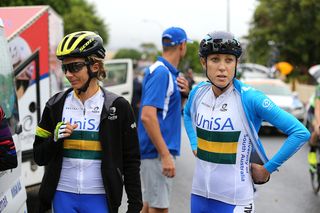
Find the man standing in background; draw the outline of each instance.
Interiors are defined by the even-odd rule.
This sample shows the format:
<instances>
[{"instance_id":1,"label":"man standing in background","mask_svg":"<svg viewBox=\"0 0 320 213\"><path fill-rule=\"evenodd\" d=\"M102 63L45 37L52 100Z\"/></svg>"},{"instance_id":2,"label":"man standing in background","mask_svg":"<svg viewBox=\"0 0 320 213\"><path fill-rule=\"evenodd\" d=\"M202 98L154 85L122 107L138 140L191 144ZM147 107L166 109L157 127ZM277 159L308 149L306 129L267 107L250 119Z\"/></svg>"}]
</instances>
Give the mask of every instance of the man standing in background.
<instances>
[{"instance_id":1,"label":"man standing in background","mask_svg":"<svg viewBox=\"0 0 320 213\"><path fill-rule=\"evenodd\" d=\"M188 81L182 77L178 77L179 72L177 68L181 59L186 55L188 38L184 30L177 27L171 27L164 31L162 35L162 40L163 52L162 57L158 57L157 61L146 70L142 86L142 92L141 107L138 125L138 131L142 161L141 168L141 173L143 189L143 196L144 206L142 212L164 213L168 211L173 178L176 174L175 161L175 157L180 155L181 121L181 107L183 99L187 97L189 92Z\"/></svg>"}]
</instances>

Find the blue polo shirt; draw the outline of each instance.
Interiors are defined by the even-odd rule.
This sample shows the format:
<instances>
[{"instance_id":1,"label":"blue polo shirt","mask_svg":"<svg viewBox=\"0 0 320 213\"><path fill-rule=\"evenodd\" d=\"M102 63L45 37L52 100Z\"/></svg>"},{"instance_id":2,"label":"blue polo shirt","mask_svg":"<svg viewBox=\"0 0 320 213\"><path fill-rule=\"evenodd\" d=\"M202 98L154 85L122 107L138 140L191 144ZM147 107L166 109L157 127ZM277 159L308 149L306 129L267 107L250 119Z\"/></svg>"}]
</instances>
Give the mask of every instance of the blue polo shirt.
<instances>
[{"instance_id":1,"label":"blue polo shirt","mask_svg":"<svg viewBox=\"0 0 320 213\"><path fill-rule=\"evenodd\" d=\"M157 158L158 156L157 150L151 141L141 121L141 109L145 106L152 106L157 108L157 115L162 135L171 154L175 156L180 155L181 124L181 98L176 79L178 75L179 71L163 58L158 56L158 60L145 71L145 76L142 85L142 95L138 125L138 132L141 154L141 159L146 159Z\"/></svg>"}]
</instances>

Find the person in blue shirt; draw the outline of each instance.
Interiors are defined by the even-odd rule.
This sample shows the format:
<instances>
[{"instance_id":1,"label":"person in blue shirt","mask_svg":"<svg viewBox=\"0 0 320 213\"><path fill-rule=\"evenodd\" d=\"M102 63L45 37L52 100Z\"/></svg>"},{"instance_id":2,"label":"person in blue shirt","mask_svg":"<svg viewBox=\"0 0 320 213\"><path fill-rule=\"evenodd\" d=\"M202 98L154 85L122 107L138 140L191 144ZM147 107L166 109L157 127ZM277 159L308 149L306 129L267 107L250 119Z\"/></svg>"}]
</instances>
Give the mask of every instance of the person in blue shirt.
<instances>
[{"instance_id":1,"label":"person in blue shirt","mask_svg":"<svg viewBox=\"0 0 320 213\"><path fill-rule=\"evenodd\" d=\"M180 154L181 116L181 105L183 100L187 97L189 92L188 81L184 78L178 76L179 72L177 68L181 59L185 56L187 49L187 43L188 39L184 30L178 27L172 27L165 30L162 35L162 40L163 52L162 57L158 57L157 61L146 70L142 85L142 95L138 125L138 132L141 155L141 169L142 187L144 206L142 212L168 212L172 180L176 173L174 158Z\"/></svg>"},{"instance_id":2,"label":"person in blue shirt","mask_svg":"<svg viewBox=\"0 0 320 213\"><path fill-rule=\"evenodd\" d=\"M191 213L215 213L254 212L253 194L254 190L253 183L258 184L266 183L269 179L271 174L277 169L306 143L310 136L309 131L292 115L283 110L272 102L266 95L236 79L236 69L238 60L242 53L241 43L230 32L216 31L206 35L200 43L199 51L200 61L209 81L198 84L191 92L184 110L184 117L185 127L191 144L192 150L197 158L193 179L191 197ZM258 136L259 130L264 119L288 136L277 153L269 160Z\"/></svg>"}]
</instances>

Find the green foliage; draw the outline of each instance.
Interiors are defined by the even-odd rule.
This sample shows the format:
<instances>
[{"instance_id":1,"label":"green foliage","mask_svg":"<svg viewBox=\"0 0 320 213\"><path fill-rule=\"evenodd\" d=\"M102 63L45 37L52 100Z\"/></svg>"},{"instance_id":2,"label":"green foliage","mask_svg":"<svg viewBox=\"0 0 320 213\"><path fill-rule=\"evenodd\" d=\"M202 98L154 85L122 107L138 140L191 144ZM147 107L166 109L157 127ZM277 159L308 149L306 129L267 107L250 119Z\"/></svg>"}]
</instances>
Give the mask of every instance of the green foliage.
<instances>
[{"instance_id":1,"label":"green foliage","mask_svg":"<svg viewBox=\"0 0 320 213\"><path fill-rule=\"evenodd\" d=\"M95 8L93 4L90 4L84 0L0 0L0 6L16 6L39 5L49 5L59 14L63 17L65 34L77 31L84 30L88 30L97 32L103 39L105 44L107 44L109 40L108 30L107 26L102 18L96 15L97 13Z\"/></svg>"},{"instance_id":2,"label":"green foliage","mask_svg":"<svg viewBox=\"0 0 320 213\"><path fill-rule=\"evenodd\" d=\"M192 68L192 70L196 73L202 73L203 71L200 62L198 53L199 49L199 42L197 41L192 42L194 43L187 43L187 51L186 55L183 59L179 65L179 70L183 72L187 71L188 68Z\"/></svg>"},{"instance_id":3,"label":"green foliage","mask_svg":"<svg viewBox=\"0 0 320 213\"><path fill-rule=\"evenodd\" d=\"M155 60L157 55L158 55L158 51L156 45L153 43L142 43L140 46L142 50L142 56L144 60L148 60L153 61Z\"/></svg>"},{"instance_id":4,"label":"green foliage","mask_svg":"<svg viewBox=\"0 0 320 213\"><path fill-rule=\"evenodd\" d=\"M138 60L140 60L142 56L142 53L135 49L130 49L122 48L124 49L119 49L115 55L114 58L130 58L137 61Z\"/></svg>"},{"instance_id":5,"label":"green foliage","mask_svg":"<svg viewBox=\"0 0 320 213\"><path fill-rule=\"evenodd\" d=\"M320 63L320 36L319 38L320 30L320 4L320 0L259 0L259 4L255 11L247 39L250 41L247 49L247 53L249 62L270 65L276 62L282 61L286 61L294 65L298 74L305 73L308 67Z\"/></svg>"}]
</instances>

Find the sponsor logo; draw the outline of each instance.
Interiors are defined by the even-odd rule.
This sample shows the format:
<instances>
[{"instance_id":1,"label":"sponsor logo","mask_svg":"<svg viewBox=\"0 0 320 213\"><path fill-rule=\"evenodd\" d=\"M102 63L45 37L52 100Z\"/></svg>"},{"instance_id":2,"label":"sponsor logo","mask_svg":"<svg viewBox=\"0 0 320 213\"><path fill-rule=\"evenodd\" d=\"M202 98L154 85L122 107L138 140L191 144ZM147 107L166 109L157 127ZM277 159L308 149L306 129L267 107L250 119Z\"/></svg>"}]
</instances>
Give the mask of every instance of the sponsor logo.
<instances>
[{"instance_id":1,"label":"sponsor logo","mask_svg":"<svg viewBox=\"0 0 320 213\"><path fill-rule=\"evenodd\" d=\"M14 198L19 192L20 190L21 192L21 187L22 189L21 184L19 180L11 189L12 198Z\"/></svg>"},{"instance_id":2,"label":"sponsor logo","mask_svg":"<svg viewBox=\"0 0 320 213\"><path fill-rule=\"evenodd\" d=\"M221 111L225 112L226 110L227 112L227 104L225 104L227 103L223 104L220 110Z\"/></svg>"},{"instance_id":3,"label":"sponsor logo","mask_svg":"<svg viewBox=\"0 0 320 213\"><path fill-rule=\"evenodd\" d=\"M241 89L244 91L247 91L253 88L249 87L243 86Z\"/></svg>"},{"instance_id":4,"label":"sponsor logo","mask_svg":"<svg viewBox=\"0 0 320 213\"><path fill-rule=\"evenodd\" d=\"M270 110L273 106L273 104L271 100L267 98L265 98L262 103L262 106L267 109Z\"/></svg>"},{"instance_id":5,"label":"sponsor logo","mask_svg":"<svg viewBox=\"0 0 320 213\"><path fill-rule=\"evenodd\" d=\"M263 106L264 108L268 108L269 107L271 103L269 99L265 99L263 102Z\"/></svg>"},{"instance_id":6,"label":"sponsor logo","mask_svg":"<svg viewBox=\"0 0 320 213\"><path fill-rule=\"evenodd\" d=\"M115 107L111 107L109 110L109 114L108 119L111 120L116 120L117 118L116 112L116 108Z\"/></svg>"},{"instance_id":7,"label":"sponsor logo","mask_svg":"<svg viewBox=\"0 0 320 213\"><path fill-rule=\"evenodd\" d=\"M82 121L74 119L75 118L70 118L67 120L64 116L62 119L63 122L69 122L71 124L78 124L77 130L99 130L99 123L98 125L96 119L91 118L87 120L85 117L83 121Z\"/></svg>"},{"instance_id":8,"label":"sponsor logo","mask_svg":"<svg viewBox=\"0 0 320 213\"><path fill-rule=\"evenodd\" d=\"M249 204L249 206L244 207L244 213L252 213L253 212L253 208L252 204Z\"/></svg>"},{"instance_id":9,"label":"sponsor logo","mask_svg":"<svg viewBox=\"0 0 320 213\"><path fill-rule=\"evenodd\" d=\"M239 205L235 207L234 212L238 212L249 213L253 213L254 211L254 207L252 203L249 203L251 204L245 206L241 206Z\"/></svg>"},{"instance_id":10,"label":"sponsor logo","mask_svg":"<svg viewBox=\"0 0 320 213\"><path fill-rule=\"evenodd\" d=\"M212 130L234 130L234 126L232 121L231 118L219 117L215 117L217 118L212 117L208 119L207 120L204 116L197 113L196 118L196 125L201 128L203 129Z\"/></svg>"},{"instance_id":11,"label":"sponsor logo","mask_svg":"<svg viewBox=\"0 0 320 213\"><path fill-rule=\"evenodd\" d=\"M95 106L92 112L95 113L100 113L99 107L97 106L96 108Z\"/></svg>"},{"instance_id":12,"label":"sponsor logo","mask_svg":"<svg viewBox=\"0 0 320 213\"><path fill-rule=\"evenodd\" d=\"M86 42L83 46L79 48L79 51L82 52L90 43L94 41L94 38L92 38Z\"/></svg>"},{"instance_id":13,"label":"sponsor logo","mask_svg":"<svg viewBox=\"0 0 320 213\"><path fill-rule=\"evenodd\" d=\"M210 108L212 107L208 104L203 102L201 102L201 104L209 108Z\"/></svg>"},{"instance_id":14,"label":"sponsor logo","mask_svg":"<svg viewBox=\"0 0 320 213\"><path fill-rule=\"evenodd\" d=\"M74 107L65 107L66 110L84 110L82 108Z\"/></svg>"},{"instance_id":15,"label":"sponsor logo","mask_svg":"<svg viewBox=\"0 0 320 213\"><path fill-rule=\"evenodd\" d=\"M6 196L5 196L1 198L0 201L0 212L2 212L6 207L8 205L8 201Z\"/></svg>"},{"instance_id":16,"label":"sponsor logo","mask_svg":"<svg viewBox=\"0 0 320 213\"><path fill-rule=\"evenodd\" d=\"M132 125L131 123L131 127L132 129L136 128L136 124L135 121Z\"/></svg>"}]
</instances>

